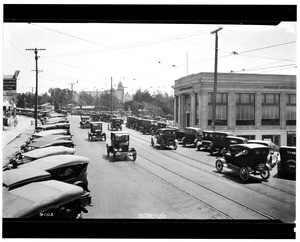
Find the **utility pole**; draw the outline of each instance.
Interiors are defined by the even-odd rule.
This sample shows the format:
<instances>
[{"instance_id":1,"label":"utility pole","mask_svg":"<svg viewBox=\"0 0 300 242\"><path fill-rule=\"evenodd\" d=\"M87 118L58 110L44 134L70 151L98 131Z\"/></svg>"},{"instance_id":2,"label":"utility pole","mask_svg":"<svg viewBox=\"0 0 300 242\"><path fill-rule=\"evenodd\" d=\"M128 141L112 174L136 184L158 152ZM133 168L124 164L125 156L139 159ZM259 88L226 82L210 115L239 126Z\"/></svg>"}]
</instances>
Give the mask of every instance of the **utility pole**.
<instances>
[{"instance_id":1,"label":"utility pole","mask_svg":"<svg viewBox=\"0 0 300 242\"><path fill-rule=\"evenodd\" d=\"M111 79L111 115L113 115L113 85L112 76Z\"/></svg>"},{"instance_id":2,"label":"utility pole","mask_svg":"<svg viewBox=\"0 0 300 242\"><path fill-rule=\"evenodd\" d=\"M221 27L216 30L211 32L211 34L215 34L215 63L214 78L213 93L212 102L213 100L212 115L212 125L213 131L215 131L216 113L216 105L217 87L217 76L218 52L218 32L224 28Z\"/></svg>"},{"instance_id":3,"label":"utility pole","mask_svg":"<svg viewBox=\"0 0 300 242\"><path fill-rule=\"evenodd\" d=\"M38 53L38 51L45 50L47 49L40 49L34 48L36 49L25 49L27 50L34 51L35 55L36 68L35 73L36 71L36 86L35 107L35 128L37 127L38 113L38 71L39 73L38 68L38 60L39 56L37 55Z\"/></svg>"},{"instance_id":4,"label":"utility pole","mask_svg":"<svg viewBox=\"0 0 300 242\"><path fill-rule=\"evenodd\" d=\"M73 109L73 85L77 83L69 83L71 86L71 115L72 117ZM78 81L77 82L78 84Z\"/></svg>"}]
</instances>

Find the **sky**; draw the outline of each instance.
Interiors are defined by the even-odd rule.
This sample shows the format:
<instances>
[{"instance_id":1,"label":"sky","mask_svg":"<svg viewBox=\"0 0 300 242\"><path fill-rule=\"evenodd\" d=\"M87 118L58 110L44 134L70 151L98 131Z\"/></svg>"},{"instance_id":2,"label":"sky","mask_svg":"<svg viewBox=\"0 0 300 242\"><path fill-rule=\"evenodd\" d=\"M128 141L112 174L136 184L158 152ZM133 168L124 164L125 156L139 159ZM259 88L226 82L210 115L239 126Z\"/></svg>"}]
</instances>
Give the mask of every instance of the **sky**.
<instances>
[{"instance_id":1,"label":"sky","mask_svg":"<svg viewBox=\"0 0 300 242\"><path fill-rule=\"evenodd\" d=\"M126 92L133 94L138 89L147 90L151 93L158 90L173 95L174 81L187 75L203 72L214 72L215 54L215 35L210 33L220 27L224 28L218 34L218 72L229 73L276 74L296 75L296 50L297 44L296 40L297 28L295 22L283 22L276 26L251 25L151 24L145 24L65 23L3 23L3 75L13 75L16 70L20 70L17 85L17 92L35 92L35 63L34 52L26 49L46 49L38 51L39 87L39 94L43 94L51 88L71 88L72 82L74 91L101 91L110 89L111 79L115 89L119 82L122 82Z\"/></svg>"}]
</instances>

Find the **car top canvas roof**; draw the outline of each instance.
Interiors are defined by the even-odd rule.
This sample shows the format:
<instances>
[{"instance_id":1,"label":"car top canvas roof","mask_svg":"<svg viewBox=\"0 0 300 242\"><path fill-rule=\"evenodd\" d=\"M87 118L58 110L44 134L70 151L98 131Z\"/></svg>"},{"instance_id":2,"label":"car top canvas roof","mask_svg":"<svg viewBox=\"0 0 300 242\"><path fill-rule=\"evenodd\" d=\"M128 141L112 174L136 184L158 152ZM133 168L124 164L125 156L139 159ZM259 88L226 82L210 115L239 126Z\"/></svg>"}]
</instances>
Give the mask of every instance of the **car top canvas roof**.
<instances>
[{"instance_id":1,"label":"car top canvas roof","mask_svg":"<svg viewBox=\"0 0 300 242\"><path fill-rule=\"evenodd\" d=\"M203 129L195 127L186 127L183 129L190 129L195 130L199 130L203 131Z\"/></svg>"},{"instance_id":2,"label":"car top canvas roof","mask_svg":"<svg viewBox=\"0 0 300 242\"><path fill-rule=\"evenodd\" d=\"M50 127L65 126L70 126L70 123L56 123L54 124L50 124L38 125L37 128L46 128Z\"/></svg>"},{"instance_id":3,"label":"car top canvas roof","mask_svg":"<svg viewBox=\"0 0 300 242\"><path fill-rule=\"evenodd\" d=\"M125 131L111 131L111 134L120 135L129 135L129 132Z\"/></svg>"},{"instance_id":4,"label":"car top canvas roof","mask_svg":"<svg viewBox=\"0 0 300 242\"><path fill-rule=\"evenodd\" d=\"M250 144L251 143L260 144L271 147L274 147L275 145L272 141L260 140L248 140L247 144L248 142Z\"/></svg>"},{"instance_id":5,"label":"car top canvas roof","mask_svg":"<svg viewBox=\"0 0 300 242\"><path fill-rule=\"evenodd\" d=\"M48 136L41 137L38 139L33 139L32 142L43 141L61 140L65 140L70 139L73 137L70 135L46 135Z\"/></svg>"},{"instance_id":6,"label":"car top canvas roof","mask_svg":"<svg viewBox=\"0 0 300 242\"><path fill-rule=\"evenodd\" d=\"M67 134L69 132L65 129L52 129L54 130L50 130L42 131L38 133L34 133L32 136L34 138L38 138L43 137L49 135Z\"/></svg>"},{"instance_id":7,"label":"car top canvas roof","mask_svg":"<svg viewBox=\"0 0 300 242\"><path fill-rule=\"evenodd\" d=\"M251 144L245 143L247 144L235 144L230 146L233 147L243 147L247 149L257 149L255 148L261 149L259 148L264 149L269 149L269 147L259 144Z\"/></svg>"},{"instance_id":8,"label":"car top canvas roof","mask_svg":"<svg viewBox=\"0 0 300 242\"><path fill-rule=\"evenodd\" d=\"M15 169L14 169L6 171L2 173L3 179L3 185L9 188L9 187L18 185L23 183L27 183L38 180L49 178L51 177L51 174L45 171L39 169L31 168L17 169L19 168Z\"/></svg>"},{"instance_id":9,"label":"car top canvas roof","mask_svg":"<svg viewBox=\"0 0 300 242\"><path fill-rule=\"evenodd\" d=\"M61 145L70 143L70 144L74 142L71 140L64 140L58 139L60 140L48 140L48 141L46 140L38 141L31 143L26 146L31 147L37 147L35 148L42 147L51 146L55 144L61 144Z\"/></svg>"},{"instance_id":10,"label":"car top canvas roof","mask_svg":"<svg viewBox=\"0 0 300 242\"><path fill-rule=\"evenodd\" d=\"M89 163L89 159L85 157L76 155L52 155L54 156L50 156L35 160L31 162L24 164L18 166L18 169L29 168L31 167L44 170L46 171L66 166L79 164L84 163Z\"/></svg>"},{"instance_id":11,"label":"car top canvas roof","mask_svg":"<svg viewBox=\"0 0 300 242\"><path fill-rule=\"evenodd\" d=\"M80 198L83 191L81 187L63 182L53 180L38 182L31 183L15 189L3 193L3 214L2 214L4 218L24 218L39 214L39 213L47 210L54 206L61 204Z\"/></svg>"},{"instance_id":12,"label":"car top canvas roof","mask_svg":"<svg viewBox=\"0 0 300 242\"><path fill-rule=\"evenodd\" d=\"M37 159L53 155L57 155L62 154L60 155L66 154L70 154L70 155L75 153L75 148L71 148L63 146L52 146L48 147L37 149L23 153L21 154L25 157L34 158L32 159Z\"/></svg>"}]
</instances>

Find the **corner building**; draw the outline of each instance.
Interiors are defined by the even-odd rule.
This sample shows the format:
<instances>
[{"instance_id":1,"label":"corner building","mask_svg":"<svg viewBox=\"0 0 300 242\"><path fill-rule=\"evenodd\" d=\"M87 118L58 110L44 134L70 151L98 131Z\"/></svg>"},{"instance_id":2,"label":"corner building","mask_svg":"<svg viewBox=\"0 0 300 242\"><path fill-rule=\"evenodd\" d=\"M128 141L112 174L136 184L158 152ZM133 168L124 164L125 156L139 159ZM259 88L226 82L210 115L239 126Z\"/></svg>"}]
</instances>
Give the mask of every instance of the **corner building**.
<instances>
[{"instance_id":1,"label":"corner building","mask_svg":"<svg viewBox=\"0 0 300 242\"><path fill-rule=\"evenodd\" d=\"M216 119L215 131L228 131L237 136L245 137L249 139L270 140L280 146L287 145L292 146L296 145L296 75L290 75L241 74L224 73L218 73L217 78ZM205 72L186 76L175 81L174 90L174 118L175 124L181 127L199 127L205 130L212 130L212 102L214 78L214 73Z\"/></svg>"}]
</instances>

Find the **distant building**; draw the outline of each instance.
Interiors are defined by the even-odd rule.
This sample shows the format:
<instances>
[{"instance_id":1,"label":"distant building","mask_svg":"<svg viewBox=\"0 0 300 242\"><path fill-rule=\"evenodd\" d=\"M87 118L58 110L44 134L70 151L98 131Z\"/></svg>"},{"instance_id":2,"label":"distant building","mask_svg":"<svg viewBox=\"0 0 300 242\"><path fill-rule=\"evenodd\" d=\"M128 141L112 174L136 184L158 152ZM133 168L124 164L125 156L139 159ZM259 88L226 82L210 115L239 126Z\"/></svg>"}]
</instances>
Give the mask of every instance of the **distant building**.
<instances>
[{"instance_id":1,"label":"distant building","mask_svg":"<svg viewBox=\"0 0 300 242\"><path fill-rule=\"evenodd\" d=\"M19 74L20 71L16 70L18 71L15 71L14 75L4 75L3 78L3 125L11 125L13 120L16 115L17 94L16 92L17 88L17 78Z\"/></svg>"},{"instance_id":2,"label":"distant building","mask_svg":"<svg viewBox=\"0 0 300 242\"><path fill-rule=\"evenodd\" d=\"M229 131L238 136L243 136L249 139L270 140L278 145L287 145L292 146L296 145L296 75L290 75L244 74L218 73L217 82L216 117L215 130L220 130ZM185 127L190 126L199 127L205 130L212 130L212 99L214 79L214 73L199 73L183 77L175 81L174 90L174 113L175 123L179 126Z\"/></svg>"}]
</instances>

